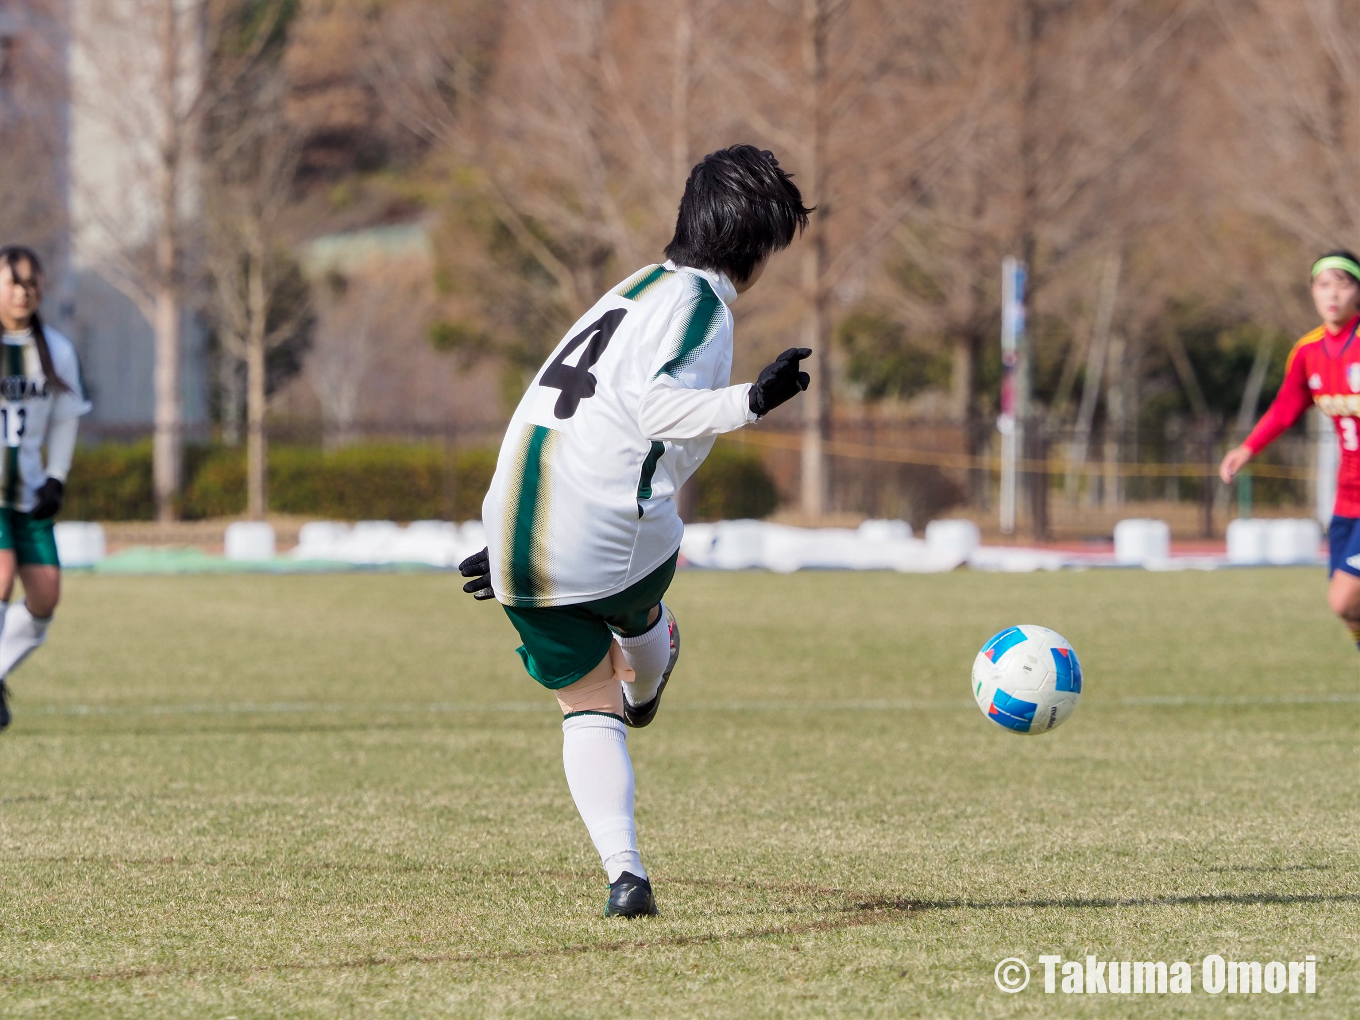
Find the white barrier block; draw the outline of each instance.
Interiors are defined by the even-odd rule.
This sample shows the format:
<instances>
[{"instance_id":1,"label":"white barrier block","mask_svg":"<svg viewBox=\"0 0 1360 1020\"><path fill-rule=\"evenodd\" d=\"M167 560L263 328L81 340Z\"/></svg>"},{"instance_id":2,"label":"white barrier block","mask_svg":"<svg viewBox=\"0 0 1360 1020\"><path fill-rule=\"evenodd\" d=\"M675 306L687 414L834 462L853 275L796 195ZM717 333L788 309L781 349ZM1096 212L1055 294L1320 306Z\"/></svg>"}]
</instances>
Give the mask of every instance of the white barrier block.
<instances>
[{"instance_id":1,"label":"white barrier block","mask_svg":"<svg viewBox=\"0 0 1360 1020\"><path fill-rule=\"evenodd\" d=\"M342 542L349 532L349 525L340 522L328 521L311 521L303 524L299 530L299 546L322 548L328 549Z\"/></svg>"},{"instance_id":2,"label":"white barrier block","mask_svg":"<svg viewBox=\"0 0 1360 1020\"><path fill-rule=\"evenodd\" d=\"M966 554L932 547L925 542L912 537L908 523L897 521L871 521L854 530L841 528L807 529L759 521L749 520L687 525L681 547L682 556L694 566L728 570L762 568L783 574L805 569L872 570L894 570L904 572L936 572L952 570L967 560Z\"/></svg>"},{"instance_id":3,"label":"white barrier block","mask_svg":"<svg viewBox=\"0 0 1360 1020\"><path fill-rule=\"evenodd\" d=\"M689 564L699 567L713 567L712 557L716 536L716 528L713 523L685 523L680 549L680 553Z\"/></svg>"},{"instance_id":4,"label":"white barrier block","mask_svg":"<svg viewBox=\"0 0 1360 1020\"><path fill-rule=\"evenodd\" d=\"M401 529L394 521L359 521L352 527L343 544L340 558L350 562L374 565L394 562L397 543L400 539Z\"/></svg>"},{"instance_id":5,"label":"white barrier block","mask_svg":"<svg viewBox=\"0 0 1360 1020\"><path fill-rule=\"evenodd\" d=\"M459 539L462 545L462 554L464 558L480 551L488 545L484 524L480 519L465 521L459 528Z\"/></svg>"},{"instance_id":6,"label":"white barrier block","mask_svg":"<svg viewBox=\"0 0 1360 1020\"><path fill-rule=\"evenodd\" d=\"M449 567L456 566L463 558L460 554L462 547L458 525L447 522L434 520L414 521L404 529L400 529L391 546L390 554L395 562L422 563L434 566Z\"/></svg>"},{"instance_id":7,"label":"white barrier block","mask_svg":"<svg viewBox=\"0 0 1360 1020\"><path fill-rule=\"evenodd\" d=\"M760 520L723 521L717 524L711 556L711 566L720 569L746 569L766 567L765 545L766 531L770 526Z\"/></svg>"},{"instance_id":8,"label":"white barrier block","mask_svg":"<svg viewBox=\"0 0 1360 1020\"><path fill-rule=\"evenodd\" d=\"M1300 547L1301 561L1314 564L1327 562L1327 553L1323 550L1324 539L1321 523L1314 518L1302 518L1296 520L1297 538Z\"/></svg>"},{"instance_id":9,"label":"white barrier block","mask_svg":"<svg viewBox=\"0 0 1360 1020\"><path fill-rule=\"evenodd\" d=\"M797 562L790 562L777 553L777 540L772 536L766 536L766 562L770 570L788 571L808 567L819 567L823 570L892 570L891 552L897 545L911 539L886 539L868 540L857 530L846 528L786 528L791 532L801 532L794 541L801 547Z\"/></svg>"},{"instance_id":10,"label":"white barrier block","mask_svg":"<svg viewBox=\"0 0 1360 1020\"><path fill-rule=\"evenodd\" d=\"M1278 519L1269 521L1266 536L1266 562L1278 565L1312 563L1316 561L1321 540L1320 526L1312 519Z\"/></svg>"},{"instance_id":11,"label":"white barrier block","mask_svg":"<svg viewBox=\"0 0 1360 1020\"><path fill-rule=\"evenodd\" d=\"M973 521L961 519L943 519L928 522L925 532L925 540L931 551L944 559L956 559L962 564L981 544L980 531Z\"/></svg>"},{"instance_id":12,"label":"white barrier block","mask_svg":"<svg viewBox=\"0 0 1360 1020\"><path fill-rule=\"evenodd\" d=\"M1114 530L1115 560L1120 565L1143 565L1168 559L1170 551L1170 537L1169 526L1165 521L1148 519L1126 519L1117 523Z\"/></svg>"},{"instance_id":13,"label":"white barrier block","mask_svg":"<svg viewBox=\"0 0 1360 1020\"><path fill-rule=\"evenodd\" d=\"M813 530L781 525L765 524L762 531L762 566L777 573L791 573L801 569L816 558L814 549L816 544Z\"/></svg>"},{"instance_id":14,"label":"white barrier block","mask_svg":"<svg viewBox=\"0 0 1360 1020\"><path fill-rule=\"evenodd\" d=\"M299 544L292 554L295 558L325 560L371 565L394 563L419 563L440 567L455 567L463 560L486 546L485 530L481 521L467 521L463 525L437 520L414 521L404 528L391 521L364 521L352 526L336 522L315 521L304 524L299 532Z\"/></svg>"},{"instance_id":15,"label":"white barrier block","mask_svg":"<svg viewBox=\"0 0 1360 1020\"><path fill-rule=\"evenodd\" d=\"M1267 562L1269 521L1258 518L1240 518L1229 522L1226 532L1228 562L1238 565L1253 565Z\"/></svg>"},{"instance_id":16,"label":"white barrier block","mask_svg":"<svg viewBox=\"0 0 1360 1020\"><path fill-rule=\"evenodd\" d=\"M60 562L65 567L83 567L92 566L104 560L106 550L104 529L99 523L71 521L56 523L54 530L54 535Z\"/></svg>"},{"instance_id":17,"label":"white barrier block","mask_svg":"<svg viewBox=\"0 0 1360 1020\"><path fill-rule=\"evenodd\" d=\"M231 524L226 529L224 542L226 558L230 560L263 560L272 559L275 554L275 533L271 525L261 521L239 521Z\"/></svg>"},{"instance_id":18,"label":"white barrier block","mask_svg":"<svg viewBox=\"0 0 1360 1020\"><path fill-rule=\"evenodd\" d=\"M303 524L299 531L298 544L290 555L299 559L333 560L337 558L344 541L349 532L349 526L343 523L330 521L311 521Z\"/></svg>"},{"instance_id":19,"label":"white barrier block","mask_svg":"<svg viewBox=\"0 0 1360 1020\"><path fill-rule=\"evenodd\" d=\"M997 547L979 546L970 556L968 562L972 569L1013 573L1062 570L1066 564L1063 553L1031 548Z\"/></svg>"},{"instance_id":20,"label":"white barrier block","mask_svg":"<svg viewBox=\"0 0 1360 1020\"><path fill-rule=\"evenodd\" d=\"M856 530L859 537L865 540L873 542L899 541L913 538L913 530L908 522L902 520L870 519L862 522Z\"/></svg>"}]
</instances>

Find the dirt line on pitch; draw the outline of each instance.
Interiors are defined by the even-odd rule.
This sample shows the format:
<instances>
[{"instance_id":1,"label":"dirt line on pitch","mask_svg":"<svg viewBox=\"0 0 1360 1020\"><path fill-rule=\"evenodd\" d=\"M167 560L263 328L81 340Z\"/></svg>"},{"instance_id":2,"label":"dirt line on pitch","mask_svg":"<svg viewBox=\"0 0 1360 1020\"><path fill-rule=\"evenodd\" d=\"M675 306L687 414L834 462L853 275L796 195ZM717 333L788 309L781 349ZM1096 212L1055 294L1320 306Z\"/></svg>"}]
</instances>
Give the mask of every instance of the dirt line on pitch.
<instances>
[{"instance_id":1,"label":"dirt line on pitch","mask_svg":"<svg viewBox=\"0 0 1360 1020\"><path fill-rule=\"evenodd\" d=\"M485 878L551 880L563 882L594 881L598 876L595 871L544 871L520 869L461 868L439 863L373 863L276 861L246 858L214 860L198 860L170 855L143 857L125 857L109 855L24 855L10 858L16 863L33 864L64 864L118 868L174 867L190 869L246 869L256 872L269 870L291 873L335 872L369 874L431 874L477 879ZM798 882L785 883L715 878L694 878L667 876L663 879L666 885L702 888L723 888L843 898L849 902L856 894L841 888Z\"/></svg>"},{"instance_id":2,"label":"dirt line on pitch","mask_svg":"<svg viewBox=\"0 0 1360 1020\"><path fill-rule=\"evenodd\" d=\"M383 714L409 714L550 713L557 707L545 700L477 704L441 702L354 702L204 703L135 705L55 705L35 706L34 714L71 717L130 716L339 714L352 713ZM832 700L771 699L712 702L680 702L670 707L671 712L818 711L867 712L888 710L915 711L961 710L975 705L967 699L888 699ZM1155 695L1092 699L1084 703L1094 710L1103 707L1232 707L1346 704L1360 704L1360 693L1303 693L1290 695Z\"/></svg>"},{"instance_id":3,"label":"dirt line on pitch","mask_svg":"<svg viewBox=\"0 0 1360 1020\"><path fill-rule=\"evenodd\" d=\"M672 949L849 930L898 921L912 914L955 910L1087 908L1223 905L1300 904L1338 902L1360 902L1360 894L1204 894L1168 897L981 901L955 900L870 899L839 908L841 916L799 923L766 926L739 933L680 934L647 940L594 943L572 943L556 947L528 950L469 951L434 954L373 955L339 960L226 966L125 968L84 973L57 973L22 977L0 976L0 984L12 987L83 982L125 981L174 976L189 978L216 975L238 975L359 970L370 968L517 962L556 957L584 956L589 954Z\"/></svg>"},{"instance_id":4,"label":"dirt line on pitch","mask_svg":"<svg viewBox=\"0 0 1360 1020\"><path fill-rule=\"evenodd\" d=\"M60 973L18 977L0 977L0 984L12 987L64 983L122 981L175 976L189 978L213 975L241 975L284 972L291 973L356 970L365 968L509 962L613 952L684 948L719 943L735 943L766 938L827 932L881 924L900 916L904 910L892 909L874 913L848 914L840 918L764 927L741 933L677 935L648 940L601 943L577 943L535 950L508 950L433 954L376 955L332 961L193 967L159 967L129 968L83 973Z\"/></svg>"}]
</instances>

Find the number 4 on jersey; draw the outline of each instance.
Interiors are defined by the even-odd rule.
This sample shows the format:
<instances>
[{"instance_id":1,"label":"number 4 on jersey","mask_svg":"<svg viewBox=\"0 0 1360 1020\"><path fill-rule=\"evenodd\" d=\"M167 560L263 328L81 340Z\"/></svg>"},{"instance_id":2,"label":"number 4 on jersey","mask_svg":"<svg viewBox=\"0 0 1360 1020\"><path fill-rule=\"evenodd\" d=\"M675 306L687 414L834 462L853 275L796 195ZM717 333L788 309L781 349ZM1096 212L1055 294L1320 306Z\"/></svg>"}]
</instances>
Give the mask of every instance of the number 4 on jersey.
<instances>
[{"instance_id":1,"label":"number 4 on jersey","mask_svg":"<svg viewBox=\"0 0 1360 1020\"><path fill-rule=\"evenodd\" d=\"M540 385L561 390L554 407L554 416L560 420L569 419L575 414L581 401L595 395L596 379L589 370L602 356L627 309L612 309L570 339L544 371L540 380ZM588 345L575 366L565 364L566 359L588 340Z\"/></svg>"}]
</instances>

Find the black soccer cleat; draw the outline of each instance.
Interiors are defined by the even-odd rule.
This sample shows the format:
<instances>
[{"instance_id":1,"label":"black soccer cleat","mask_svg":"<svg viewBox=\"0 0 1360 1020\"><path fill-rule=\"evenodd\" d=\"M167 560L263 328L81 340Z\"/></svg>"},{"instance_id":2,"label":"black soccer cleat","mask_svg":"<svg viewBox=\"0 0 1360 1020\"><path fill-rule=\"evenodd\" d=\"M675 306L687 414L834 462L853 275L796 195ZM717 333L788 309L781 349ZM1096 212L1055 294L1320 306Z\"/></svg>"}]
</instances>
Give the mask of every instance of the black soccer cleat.
<instances>
[{"instance_id":1,"label":"black soccer cleat","mask_svg":"<svg viewBox=\"0 0 1360 1020\"><path fill-rule=\"evenodd\" d=\"M0 732L9 726L12 717L8 704L8 689L3 679L0 679Z\"/></svg>"},{"instance_id":2,"label":"black soccer cleat","mask_svg":"<svg viewBox=\"0 0 1360 1020\"><path fill-rule=\"evenodd\" d=\"M608 887L610 891L605 913L606 917L616 916L623 917L654 916L659 913L655 903L651 885L648 879L638 877L627 871Z\"/></svg>"},{"instance_id":3,"label":"black soccer cleat","mask_svg":"<svg viewBox=\"0 0 1360 1020\"><path fill-rule=\"evenodd\" d=\"M662 694L677 663L680 652L680 638L677 621L667 606L662 605L663 618L668 628L670 644L670 656L654 697L642 705L633 706L624 698L624 721L630 728L641 728L650 724L656 715Z\"/></svg>"}]
</instances>

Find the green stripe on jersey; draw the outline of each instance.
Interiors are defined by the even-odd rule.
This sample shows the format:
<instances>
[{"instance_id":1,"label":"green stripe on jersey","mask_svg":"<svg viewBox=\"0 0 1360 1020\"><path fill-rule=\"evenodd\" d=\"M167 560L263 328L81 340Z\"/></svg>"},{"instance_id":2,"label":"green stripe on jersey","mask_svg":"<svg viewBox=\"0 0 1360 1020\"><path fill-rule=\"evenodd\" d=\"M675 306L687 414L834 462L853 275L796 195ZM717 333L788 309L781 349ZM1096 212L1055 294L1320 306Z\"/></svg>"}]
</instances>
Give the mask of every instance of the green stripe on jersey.
<instances>
[{"instance_id":1,"label":"green stripe on jersey","mask_svg":"<svg viewBox=\"0 0 1360 1020\"><path fill-rule=\"evenodd\" d=\"M512 604L532 604L549 595L547 536L546 532L550 491L547 466L557 432L542 426L533 425L526 428L520 440L516 458L515 481L506 501L506 544L509 550L508 588L505 594Z\"/></svg>"},{"instance_id":2,"label":"green stripe on jersey","mask_svg":"<svg viewBox=\"0 0 1360 1020\"><path fill-rule=\"evenodd\" d=\"M697 288L697 298L688 312L688 319L684 321L676 340L675 347L664 366L657 372L655 378L665 374L674 377L697 358L698 353L703 344L714 335L721 320L723 305L706 280L697 276L690 276Z\"/></svg>"},{"instance_id":3,"label":"green stripe on jersey","mask_svg":"<svg viewBox=\"0 0 1360 1020\"><path fill-rule=\"evenodd\" d=\"M652 482L659 459L664 453L665 448L663 443L658 441L652 441L650 450L642 466L637 496L639 500L650 499L652 495Z\"/></svg>"},{"instance_id":4,"label":"green stripe on jersey","mask_svg":"<svg viewBox=\"0 0 1360 1020\"><path fill-rule=\"evenodd\" d=\"M3 500L6 507L14 508L18 507L20 473L19 466L19 445L6 445L4 461L4 479ZM24 354L27 345L15 345L5 344L5 373L7 377L22 376L26 375ZM5 434L0 440L8 444L8 433L13 432L20 434L21 424L9 421L7 417L22 413L20 401L15 401L6 409Z\"/></svg>"},{"instance_id":5,"label":"green stripe on jersey","mask_svg":"<svg viewBox=\"0 0 1360 1020\"><path fill-rule=\"evenodd\" d=\"M616 293L628 300L639 301L647 292L670 276L674 275L674 271L666 269L663 265L658 264L644 268L624 283Z\"/></svg>"}]
</instances>

